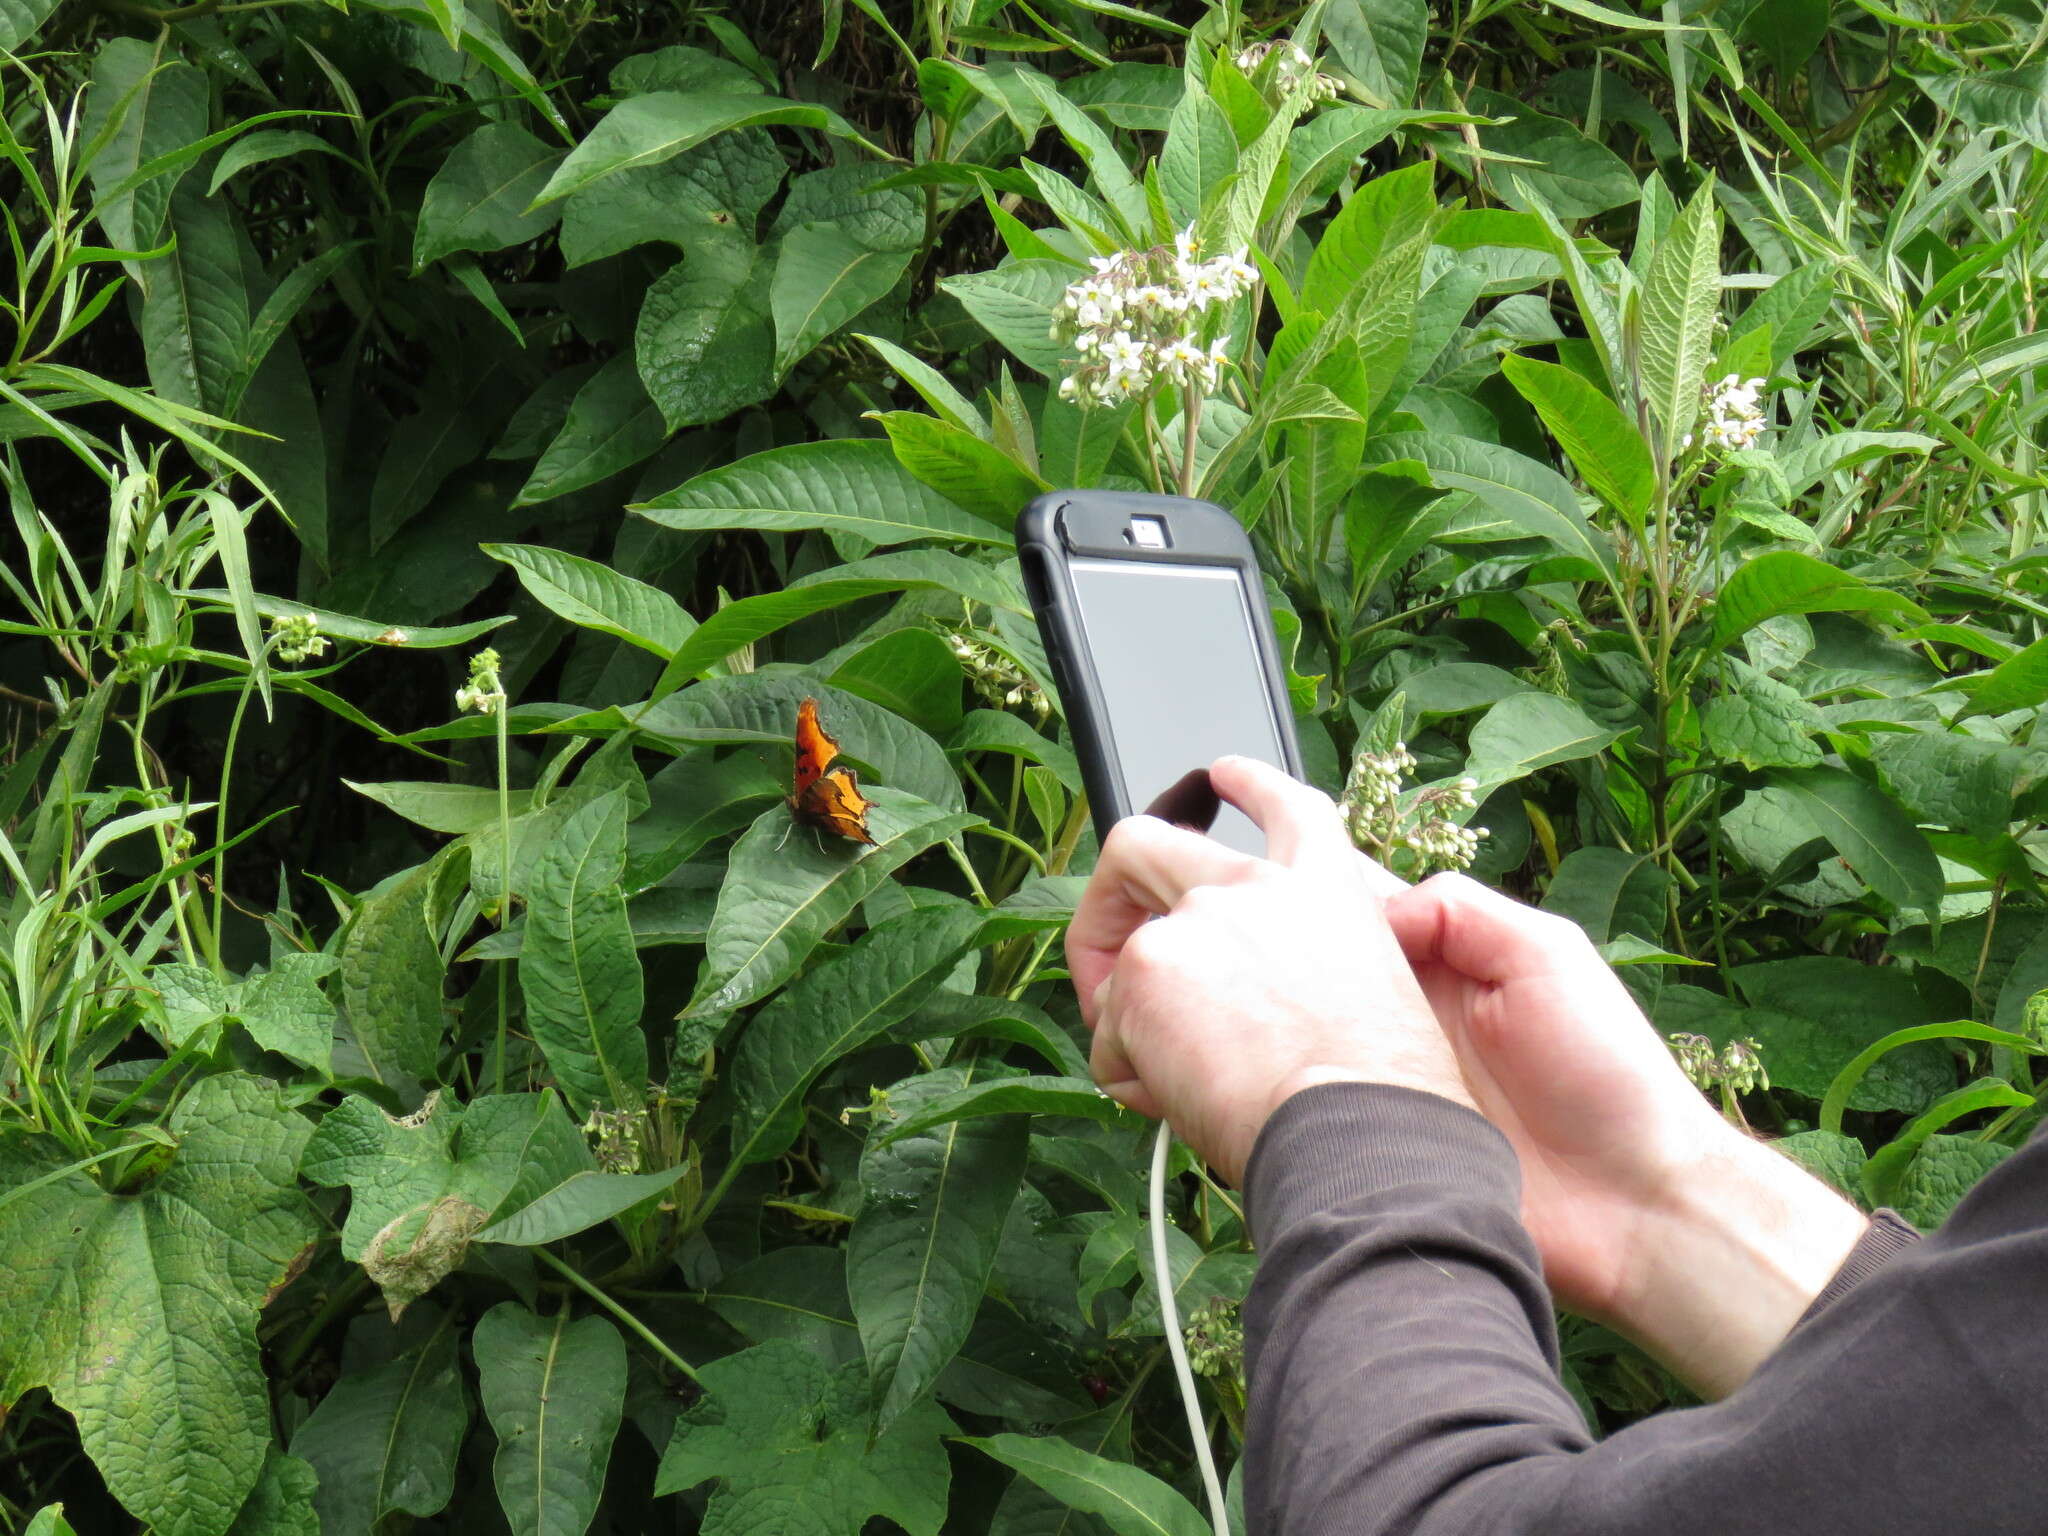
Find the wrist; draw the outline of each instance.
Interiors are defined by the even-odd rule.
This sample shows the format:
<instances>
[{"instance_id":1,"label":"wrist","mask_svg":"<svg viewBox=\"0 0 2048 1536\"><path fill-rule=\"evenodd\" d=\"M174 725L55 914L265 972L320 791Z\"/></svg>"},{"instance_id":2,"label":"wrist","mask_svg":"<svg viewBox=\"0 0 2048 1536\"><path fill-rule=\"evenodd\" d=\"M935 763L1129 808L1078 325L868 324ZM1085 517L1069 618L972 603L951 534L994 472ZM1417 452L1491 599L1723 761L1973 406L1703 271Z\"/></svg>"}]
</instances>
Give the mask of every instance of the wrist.
<instances>
[{"instance_id":1,"label":"wrist","mask_svg":"<svg viewBox=\"0 0 2048 1536\"><path fill-rule=\"evenodd\" d=\"M1319 1064L1295 1068L1276 1084L1269 1098L1266 1119L1291 1097L1306 1089L1332 1083L1370 1083L1404 1087L1434 1094L1476 1111L1476 1107L1454 1064L1443 1071L1390 1065L1370 1069L1344 1064Z\"/></svg>"},{"instance_id":2,"label":"wrist","mask_svg":"<svg viewBox=\"0 0 2048 1536\"><path fill-rule=\"evenodd\" d=\"M1837 1192L1770 1147L1729 1128L1672 1178L1641 1214L1632 1273L1617 1293L1613 1314L1603 1320L1630 1337L1706 1396L1719 1397L1739 1386L1785 1337L1843 1263L1868 1226L1869 1218Z\"/></svg>"}]
</instances>

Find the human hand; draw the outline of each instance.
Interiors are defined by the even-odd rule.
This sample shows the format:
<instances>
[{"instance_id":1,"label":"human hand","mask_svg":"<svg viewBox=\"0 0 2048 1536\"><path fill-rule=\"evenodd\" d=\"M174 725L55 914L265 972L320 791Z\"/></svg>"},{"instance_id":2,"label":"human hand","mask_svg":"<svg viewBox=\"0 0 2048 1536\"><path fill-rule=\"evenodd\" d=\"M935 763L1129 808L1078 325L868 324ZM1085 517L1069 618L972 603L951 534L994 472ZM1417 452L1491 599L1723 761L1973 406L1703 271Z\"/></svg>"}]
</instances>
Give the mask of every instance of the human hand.
<instances>
[{"instance_id":1,"label":"human hand","mask_svg":"<svg viewBox=\"0 0 2048 1536\"><path fill-rule=\"evenodd\" d=\"M1092 1063L1096 1079L1113 1097L1144 1114L1165 1118L1215 1169L1238 1182L1260 1127L1286 1097L1314 1083L1349 1080L1395 1083L1471 1104L1453 1053L1381 912L1368 863L1355 851L1329 798L1268 765L1227 757L1210 770L1215 789L1265 830L1268 857L1255 858L1153 817L1129 817L1113 829L1069 928L1065 952L1086 1020L1094 1031Z\"/></svg>"},{"instance_id":2,"label":"human hand","mask_svg":"<svg viewBox=\"0 0 2048 1536\"><path fill-rule=\"evenodd\" d=\"M1385 913L1457 1057L1474 1102L1514 1145L1523 1169L1523 1215L1560 1302L1634 1337L1705 1392L1732 1390L1785 1334L1837 1268L1868 1223L1859 1211L1795 1164L1729 1125L1696 1089L1582 930L1567 919L1532 909L1460 875L1440 875L1412 888L1386 888Z\"/></svg>"}]
</instances>

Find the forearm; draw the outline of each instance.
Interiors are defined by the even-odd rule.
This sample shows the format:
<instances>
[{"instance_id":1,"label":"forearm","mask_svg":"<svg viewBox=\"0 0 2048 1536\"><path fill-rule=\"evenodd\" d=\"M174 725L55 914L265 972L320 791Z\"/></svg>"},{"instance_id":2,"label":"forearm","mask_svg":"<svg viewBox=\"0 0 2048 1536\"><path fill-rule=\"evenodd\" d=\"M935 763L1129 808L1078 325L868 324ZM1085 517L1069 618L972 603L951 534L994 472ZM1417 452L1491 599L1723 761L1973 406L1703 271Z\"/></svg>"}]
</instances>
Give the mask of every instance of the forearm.
<instances>
[{"instance_id":1,"label":"forearm","mask_svg":"<svg viewBox=\"0 0 2048 1536\"><path fill-rule=\"evenodd\" d=\"M1745 1381L1807 1311L1869 1228L1869 1217L1784 1155L1732 1130L1673 1187L1666 1200L1645 1214L1634 1248L1640 1262L1611 1314L1598 1318L1633 1340L1707 1398L1724 1396Z\"/></svg>"}]
</instances>

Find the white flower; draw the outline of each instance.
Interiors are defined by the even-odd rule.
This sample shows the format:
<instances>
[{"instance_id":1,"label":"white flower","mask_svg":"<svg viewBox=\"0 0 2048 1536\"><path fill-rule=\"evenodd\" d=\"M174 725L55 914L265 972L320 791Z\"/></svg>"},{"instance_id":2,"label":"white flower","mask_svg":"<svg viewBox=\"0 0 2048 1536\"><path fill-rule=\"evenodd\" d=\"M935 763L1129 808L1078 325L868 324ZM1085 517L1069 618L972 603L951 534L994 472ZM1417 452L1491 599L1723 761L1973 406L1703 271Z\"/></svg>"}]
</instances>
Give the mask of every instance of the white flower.
<instances>
[{"instance_id":1,"label":"white flower","mask_svg":"<svg viewBox=\"0 0 2048 1536\"><path fill-rule=\"evenodd\" d=\"M1174 256L1177 265L1199 263L1203 247L1194 225L1190 224L1176 234L1174 242Z\"/></svg>"},{"instance_id":2,"label":"white flower","mask_svg":"<svg viewBox=\"0 0 2048 1536\"><path fill-rule=\"evenodd\" d=\"M1101 344L1100 350L1112 377L1144 371L1150 362L1150 349L1142 342L1136 340L1126 331L1116 331Z\"/></svg>"},{"instance_id":3,"label":"white flower","mask_svg":"<svg viewBox=\"0 0 2048 1536\"><path fill-rule=\"evenodd\" d=\"M1762 378L1745 379L1731 372L1707 388L1707 422L1703 430L1705 443L1711 448L1724 451L1748 449L1754 445L1768 423L1760 404L1767 381ZM1692 438L1689 433L1681 442L1681 451L1691 448Z\"/></svg>"},{"instance_id":4,"label":"white flower","mask_svg":"<svg viewBox=\"0 0 2048 1536\"><path fill-rule=\"evenodd\" d=\"M1202 379L1208 368L1208 355L1195 338L1184 335L1173 340L1161 348L1159 355L1165 370L1172 376L1185 382L1192 383Z\"/></svg>"}]
</instances>

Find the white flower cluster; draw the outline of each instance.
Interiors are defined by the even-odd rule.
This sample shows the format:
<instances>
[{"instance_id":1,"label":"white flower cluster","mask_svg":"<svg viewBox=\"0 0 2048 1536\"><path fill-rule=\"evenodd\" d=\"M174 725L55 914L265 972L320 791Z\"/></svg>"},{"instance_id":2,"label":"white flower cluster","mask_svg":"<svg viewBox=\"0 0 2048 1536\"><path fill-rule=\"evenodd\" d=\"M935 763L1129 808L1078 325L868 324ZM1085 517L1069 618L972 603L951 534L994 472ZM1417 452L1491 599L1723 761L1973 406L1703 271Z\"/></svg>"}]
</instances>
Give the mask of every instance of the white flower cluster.
<instances>
[{"instance_id":1,"label":"white flower cluster","mask_svg":"<svg viewBox=\"0 0 2048 1536\"><path fill-rule=\"evenodd\" d=\"M1251 289L1260 278L1245 249L1203 260L1201 243L1191 226L1177 235L1173 246L1091 258L1092 274L1068 287L1054 312L1052 338L1071 341L1079 355L1077 368L1060 384L1060 397L1109 404L1137 398L1162 379L1213 394L1229 359L1227 334L1203 340L1204 316Z\"/></svg>"},{"instance_id":2,"label":"white flower cluster","mask_svg":"<svg viewBox=\"0 0 2048 1536\"><path fill-rule=\"evenodd\" d=\"M1476 858L1480 841L1489 835L1488 828L1467 828L1445 818L1433 818L1401 834L1401 843L1415 853L1423 863L1447 870L1466 869Z\"/></svg>"},{"instance_id":3,"label":"white flower cluster","mask_svg":"<svg viewBox=\"0 0 2048 1536\"><path fill-rule=\"evenodd\" d=\"M1329 101L1336 97L1344 85L1338 78L1316 71L1316 60L1295 42L1273 39L1253 43L1239 52L1234 61L1239 70L1248 75L1253 75L1270 56L1274 58L1272 81L1284 97L1306 81L1311 102Z\"/></svg>"},{"instance_id":4,"label":"white flower cluster","mask_svg":"<svg viewBox=\"0 0 2048 1536\"><path fill-rule=\"evenodd\" d=\"M602 1170L614 1173L637 1173L642 1165L641 1140L649 1116L644 1109L611 1109L596 1107L582 1127Z\"/></svg>"},{"instance_id":5,"label":"white flower cluster","mask_svg":"<svg viewBox=\"0 0 2048 1536\"><path fill-rule=\"evenodd\" d=\"M1416 768L1416 762L1403 743L1397 743L1391 752L1377 753L1362 750L1355 757L1340 800L1340 809L1348 826L1355 831L1363 824L1393 808L1397 803L1405 777Z\"/></svg>"},{"instance_id":6,"label":"white flower cluster","mask_svg":"<svg viewBox=\"0 0 2048 1536\"><path fill-rule=\"evenodd\" d=\"M1740 450L1752 447L1767 424L1760 404L1766 380L1762 378L1743 379L1732 372L1706 388L1708 421L1704 430L1707 446L1717 450ZM1682 441L1681 449L1689 449L1694 439L1688 433Z\"/></svg>"},{"instance_id":7,"label":"white flower cluster","mask_svg":"<svg viewBox=\"0 0 2048 1536\"><path fill-rule=\"evenodd\" d=\"M468 682L454 696L459 711L489 714L501 711L507 702L499 672L500 658L494 648L485 648L470 659Z\"/></svg>"},{"instance_id":8,"label":"white flower cluster","mask_svg":"<svg viewBox=\"0 0 2048 1536\"><path fill-rule=\"evenodd\" d=\"M272 618L271 632L275 656L283 663L295 665L322 655L328 650L329 641L319 633L317 621L309 615L291 615Z\"/></svg>"},{"instance_id":9,"label":"white flower cluster","mask_svg":"<svg viewBox=\"0 0 2048 1536\"><path fill-rule=\"evenodd\" d=\"M1770 1087L1769 1080L1763 1064L1759 1042L1750 1038L1732 1039L1717 1051L1710 1038L1695 1033L1674 1033L1668 1037L1668 1044L1686 1075L1703 1091L1720 1088L1730 1093L1747 1093Z\"/></svg>"},{"instance_id":10,"label":"white flower cluster","mask_svg":"<svg viewBox=\"0 0 2048 1536\"><path fill-rule=\"evenodd\" d=\"M1051 708L1042 689L1006 656L962 632L946 631L947 642L974 689L987 702L1000 708L1025 708L1041 723L1048 715Z\"/></svg>"}]
</instances>

